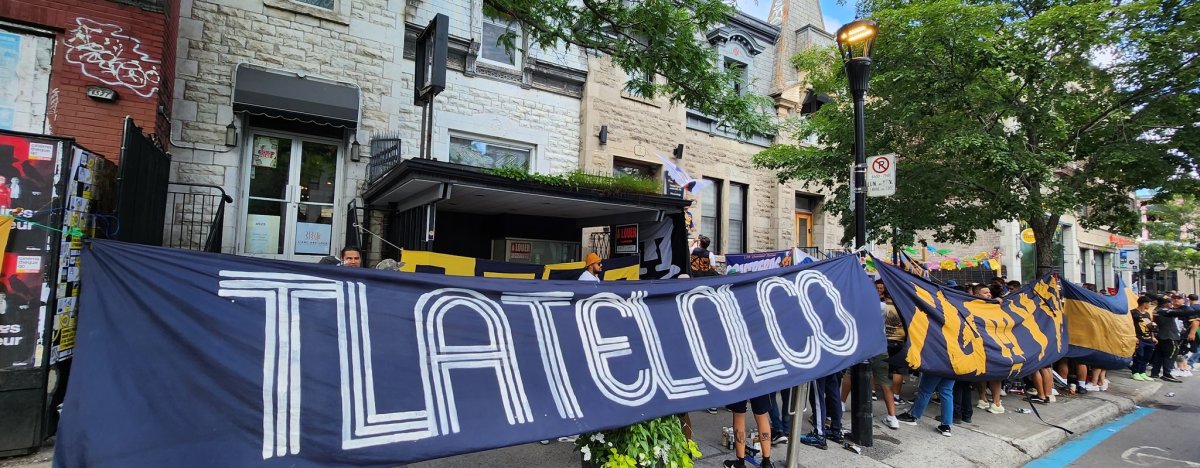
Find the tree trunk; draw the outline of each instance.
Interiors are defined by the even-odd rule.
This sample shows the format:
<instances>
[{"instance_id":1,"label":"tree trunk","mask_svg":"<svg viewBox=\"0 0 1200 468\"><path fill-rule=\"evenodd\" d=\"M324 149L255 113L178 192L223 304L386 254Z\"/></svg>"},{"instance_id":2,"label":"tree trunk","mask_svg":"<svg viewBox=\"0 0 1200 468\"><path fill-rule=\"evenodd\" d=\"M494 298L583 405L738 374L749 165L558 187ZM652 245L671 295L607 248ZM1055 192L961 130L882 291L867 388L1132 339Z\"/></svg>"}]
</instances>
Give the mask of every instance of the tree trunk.
<instances>
[{"instance_id":1,"label":"tree trunk","mask_svg":"<svg viewBox=\"0 0 1200 468\"><path fill-rule=\"evenodd\" d=\"M1060 215L1035 215L1028 219L1029 226L1034 230L1035 238L1036 278L1022 279L1029 281L1035 281L1056 270L1058 266L1054 260L1054 237L1059 223ZM1059 271L1060 275L1064 272Z\"/></svg>"}]
</instances>

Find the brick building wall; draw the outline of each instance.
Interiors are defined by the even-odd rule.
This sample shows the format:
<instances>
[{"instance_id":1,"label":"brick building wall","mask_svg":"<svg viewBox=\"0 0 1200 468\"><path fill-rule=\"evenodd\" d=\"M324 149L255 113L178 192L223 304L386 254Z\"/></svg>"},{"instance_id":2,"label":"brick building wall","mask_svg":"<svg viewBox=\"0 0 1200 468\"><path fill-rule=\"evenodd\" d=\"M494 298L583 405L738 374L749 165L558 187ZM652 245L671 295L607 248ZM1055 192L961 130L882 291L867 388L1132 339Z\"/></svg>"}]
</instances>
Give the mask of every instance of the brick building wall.
<instances>
[{"instance_id":1,"label":"brick building wall","mask_svg":"<svg viewBox=\"0 0 1200 468\"><path fill-rule=\"evenodd\" d=\"M171 80L172 67L163 65L174 62L174 51L167 46L168 26L171 21L164 8L165 1L50 0L6 0L0 3L0 21L33 28L31 34L47 33L53 40L53 55L46 109L46 127L51 134L74 137L84 146L115 161L119 156L124 117L129 115L147 132L165 139L167 134L158 110L170 108L170 95L160 93L160 83ZM118 97L115 102L104 102L87 97L86 90L89 85L106 87L116 91Z\"/></svg>"}]
</instances>

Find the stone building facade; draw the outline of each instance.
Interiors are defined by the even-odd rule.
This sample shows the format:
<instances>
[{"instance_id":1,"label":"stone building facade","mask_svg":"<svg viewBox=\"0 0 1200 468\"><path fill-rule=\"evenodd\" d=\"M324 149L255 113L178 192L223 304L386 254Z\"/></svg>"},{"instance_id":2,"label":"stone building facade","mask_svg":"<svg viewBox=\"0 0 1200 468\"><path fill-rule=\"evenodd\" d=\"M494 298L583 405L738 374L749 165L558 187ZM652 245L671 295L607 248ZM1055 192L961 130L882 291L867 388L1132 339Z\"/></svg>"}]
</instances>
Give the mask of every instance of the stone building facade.
<instances>
[{"instance_id":1,"label":"stone building facade","mask_svg":"<svg viewBox=\"0 0 1200 468\"><path fill-rule=\"evenodd\" d=\"M779 183L774 172L753 167L752 157L773 142L789 139L787 134L763 135L745 139L724 131L713 119L679 105L673 106L664 98L647 99L624 90L627 74L603 56L589 59L588 81L583 100L582 150L581 163L587 171L606 173L622 172L664 179L661 155L687 172L690 177L710 179L715 184L697 195L684 195L695 199L690 211L694 222L689 238L703 233L714 239L713 250L719 253L757 252L795 247L838 248L842 232L838 219L825 215L822 208L825 198L820 189L793 182ZM790 63L790 57L806 47L833 44L832 36L823 29L819 4L814 0L775 0L768 22L739 13L724 26L708 32L704 38L718 55L721 66L742 68L744 92L773 97L780 118L801 118L805 101L816 98ZM606 128L607 140L603 143L597 138L602 128ZM674 152L682 144L682 154Z\"/></svg>"},{"instance_id":2,"label":"stone building facade","mask_svg":"<svg viewBox=\"0 0 1200 468\"><path fill-rule=\"evenodd\" d=\"M517 155L533 172L560 173L578 169L580 102L587 63L577 50L531 50L523 46L512 54L494 45L496 36L516 26L483 17L480 1L298 0L193 0L181 2L180 51L171 150L175 157L173 180L218 185L235 198L224 226L225 252L310 262L339 250L345 236L349 207L368 185L371 139L380 135L399 138L402 158L417 156L422 109L413 104L414 42L425 25L439 12L449 16L450 60L446 90L436 97L432 151L434 159L457 162L458 157L477 157L472 148L492 148L496 154ZM275 109L254 101L276 81L286 86L307 87L355 97L332 105L352 115L338 118ZM237 130L237 145L227 147L224 141L229 125ZM265 90L250 90L256 79ZM312 105L326 105L311 95ZM352 154L357 141L361 156Z\"/></svg>"},{"instance_id":3,"label":"stone building facade","mask_svg":"<svg viewBox=\"0 0 1200 468\"><path fill-rule=\"evenodd\" d=\"M7 0L0 3L0 129L74 137L81 145L112 160L119 158L124 117L129 116L146 132L166 140L167 118L171 109L171 88L175 60L174 45L177 2L161 0ZM115 93L115 101L89 97L89 89L103 88Z\"/></svg>"}]
</instances>

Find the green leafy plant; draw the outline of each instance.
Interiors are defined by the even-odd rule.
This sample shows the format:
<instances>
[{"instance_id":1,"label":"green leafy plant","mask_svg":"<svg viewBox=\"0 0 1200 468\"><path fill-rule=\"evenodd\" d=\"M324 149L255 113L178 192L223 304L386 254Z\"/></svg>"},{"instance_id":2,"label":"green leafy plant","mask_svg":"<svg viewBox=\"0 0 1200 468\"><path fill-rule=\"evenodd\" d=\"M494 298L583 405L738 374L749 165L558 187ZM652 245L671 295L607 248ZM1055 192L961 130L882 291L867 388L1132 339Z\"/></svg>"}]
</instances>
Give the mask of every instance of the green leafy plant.
<instances>
[{"instance_id":1,"label":"green leafy plant","mask_svg":"<svg viewBox=\"0 0 1200 468\"><path fill-rule=\"evenodd\" d=\"M693 459L702 455L695 443L684 436L679 418L672 415L637 423L626 427L584 434L576 440L576 450L582 454L584 461L603 468L627 468L657 466L672 468L689 468L693 466Z\"/></svg>"},{"instance_id":2,"label":"green leafy plant","mask_svg":"<svg viewBox=\"0 0 1200 468\"><path fill-rule=\"evenodd\" d=\"M518 181L525 182L539 183L548 186L569 188L575 190L595 190L610 194L648 194L655 195L662 194L662 185L655 180L627 175L608 176L600 174L593 174L578 170L561 175L549 175L533 173L522 167L505 166L500 168L486 169L486 173Z\"/></svg>"}]
</instances>

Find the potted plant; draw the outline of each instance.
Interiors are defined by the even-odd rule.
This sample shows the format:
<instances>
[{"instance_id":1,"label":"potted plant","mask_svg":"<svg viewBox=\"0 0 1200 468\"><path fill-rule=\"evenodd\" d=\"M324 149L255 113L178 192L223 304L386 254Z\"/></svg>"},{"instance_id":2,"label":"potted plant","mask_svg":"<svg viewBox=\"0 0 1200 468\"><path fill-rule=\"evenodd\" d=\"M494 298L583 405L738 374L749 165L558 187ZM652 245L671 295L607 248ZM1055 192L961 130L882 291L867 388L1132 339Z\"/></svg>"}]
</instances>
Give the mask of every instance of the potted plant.
<instances>
[{"instance_id":1,"label":"potted plant","mask_svg":"<svg viewBox=\"0 0 1200 468\"><path fill-rule=\"evenodd\" d=\"M692 468L693 459L702 455L695 443L684 436L680 420L677 416L671 415L638 423L625 427L584 434L576 439L576 450L582 454L582 467L587 468L630 468L641 467Z\"/></svg>"}]
</instances>

